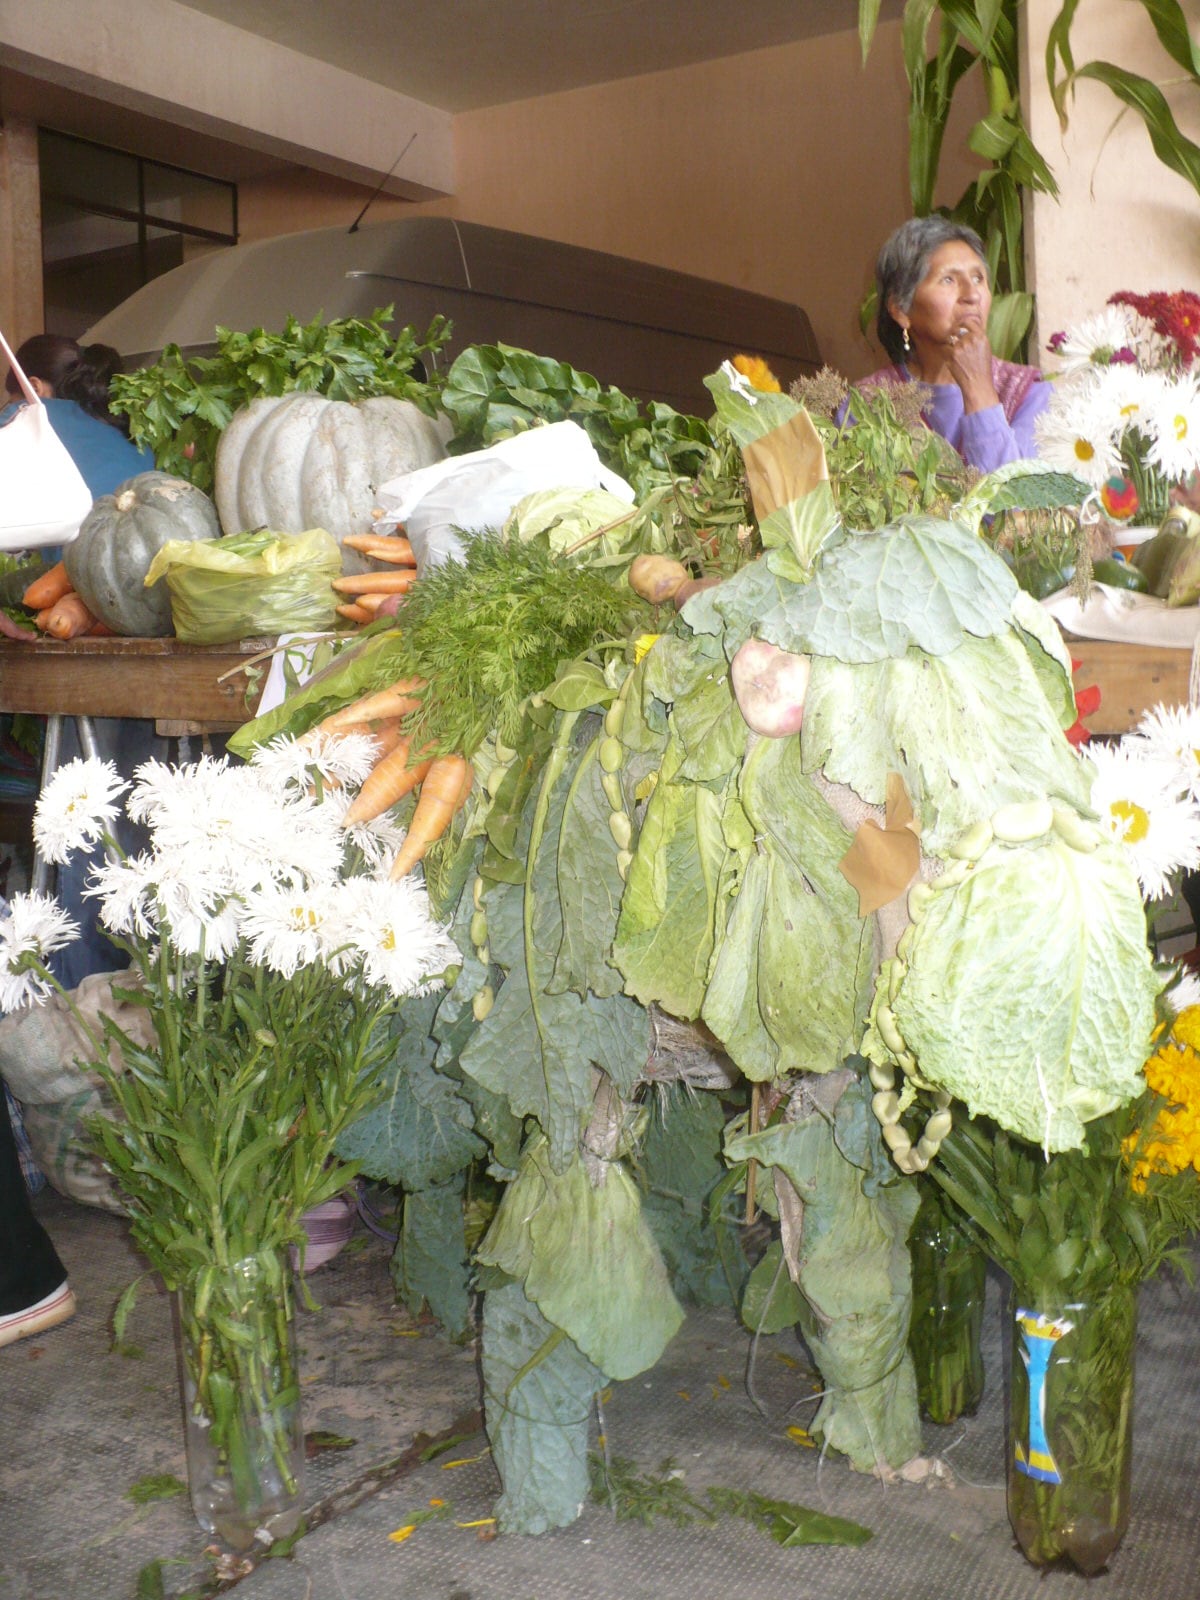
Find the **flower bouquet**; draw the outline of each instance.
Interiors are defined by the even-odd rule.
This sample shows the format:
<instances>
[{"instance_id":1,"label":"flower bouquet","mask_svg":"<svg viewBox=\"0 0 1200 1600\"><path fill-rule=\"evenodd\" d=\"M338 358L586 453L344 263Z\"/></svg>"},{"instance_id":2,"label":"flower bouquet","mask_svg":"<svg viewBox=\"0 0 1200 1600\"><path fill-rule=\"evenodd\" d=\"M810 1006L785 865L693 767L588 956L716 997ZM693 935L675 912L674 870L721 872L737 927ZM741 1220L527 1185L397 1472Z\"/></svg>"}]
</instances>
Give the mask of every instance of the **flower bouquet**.
<instances>
[{"instance_id":1,"label":"flower bouquet","mask_svg":"<svg viewBox=\"0 0 1200 1600\"><path fill-rule=\"evenodd\" d=\"M1049 347L1062 363L1051 403L1037 423L1039 455L1050 465L1075 475L1091 486L1111 520L1157 525L1169 510L1171 489L1200 469L1200 386L1193 365L1200 342L1200 296L1182 290L1177 293L1115 294L1101 313L1051 337Z\"/></svg>"},{"instance_id":2,"label":"flower bouquet","mask_svg":"<svg viewBox=\"0 0 1200 1600\"><path fill-rule=\"evenodd\" d=\"M245 767L209 758L179 769L151 762L138 769L131 789L103 761L71 761L47 782L35 813L35 839L47 860L60 861L99 838L108 850L92 878L104 926L132 958L122 995L149 1012L155 1044L144 1049L110 1021L93 1041L97 1068L118 1114L97 1120L95 1136L127 1207L134 1240L177 1299L192 1501L200 1523L237 1547L291 1531L298 1524L302 1450L292 1335L290 1247L304 1247L303 1214L343 1189L351 1170L333 1160L337 1136L375 1101L377 1076L391 1049L388 1019L407 995L425 992L458 956L413 878L389 881L388 868L403 835L387 821L344 827L353 790L371 768L374 741L358 736L335 741L275 741ZM73 933L69 918L45 896L17 896L0 931L0 1005L7 1009L44 998L53 984L46 961ZM127 816L148 831L148 847L136 855L121 856L108 832L122 795ZM130 1290L117 1311L118 1337L133 1299Z\"/></svg>"}]
</instances>

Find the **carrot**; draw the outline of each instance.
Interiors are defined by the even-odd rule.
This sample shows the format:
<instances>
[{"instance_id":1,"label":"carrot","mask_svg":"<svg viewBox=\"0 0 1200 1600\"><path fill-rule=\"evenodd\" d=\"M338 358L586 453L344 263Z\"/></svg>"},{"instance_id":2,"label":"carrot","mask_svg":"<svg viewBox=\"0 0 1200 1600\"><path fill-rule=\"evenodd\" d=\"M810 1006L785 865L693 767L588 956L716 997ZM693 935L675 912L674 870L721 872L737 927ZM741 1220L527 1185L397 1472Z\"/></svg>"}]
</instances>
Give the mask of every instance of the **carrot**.
<instances>
[{"instance_id":1,"label":"carrot","mask_svg":"<svg viewBox=\"0 0 1200 1600\"><path fill-rule=\"evenodd\" d=\"M456 754L435 758L422 782L416 805L407 834L388 874L393 881L402 878L416 866L431 845L444 835L454 815L466 800L473 783L473 767L463 756Z\"/></svg>"},{"instance_id":2,"label":"carrot","mask_svg":"<svg viewBox=\"0 0 1200 1600\"><path fill-rule=\"evenodd\" d=\"M342 540L342 545L372 558L404 565L415 565L415 559L410 541L401 535L388 536L375 534L349 535Z\"/></svg>"},{"instance_id":3,"label":"carrot","mask_svg":"<svg viewBox=\"0 0 1200 1600\"><path fill-rule=\"evenodd\" d=\"M373 820L391 807L425 779L432 766L431 758L411 764L410 740L400 736L394 748L379 761L364 781L355 800L348 809L343 820L344 827Z\"/></svg>"},{"instance_id":4,"label":"carrot","mask_svg":"<svg viewBox=\"0 0 1200 1600\"><path fill-rule=\"evenodd\" d=\"M67 640L89 631L99 619L88 609L81 596L70 590L49 609L44 630L56 639Z\"/></svg>"},{"instance_id":5,"label":"carrot","mask_svg":"<svg viewBox=\"0 0 1200 1600\"><path fill-rule=\"evenodd\" d=\"M87 631L88 637L94 637L115 636L115 630L110 627L102 621L97 619L94 623Z\"/></svg>"},{"instance_id":6,"label":"carrot","mask_svg":"<svg viewBox=\"0 0 1200 1600\"><path fill-rule=\"evenodd\" d=\"M61 560L41 574L28 585L22 596L22 604L35 611L41 611L52 606L66 594L73 590L73 585L66 572L65 563Z\"/></svg>"},{"instance_id":7,"label":"carrot","mask_svg":"<svg viewBox=\"0 0 1200 1600\"><path fill-rule=\"evenodd\" d=\"M373 620L373 611L357 603L349 603L336 606L337 614L354 623L363 624Z\"/></svg>"},{"instance_id":8,"label":"carrot","mask_svg":"<svg viewBox=\"0 0 1200 1600\"><path fill-rule=\"evenodd\" d=\"M402 716L419 707L420 697L414 698L414 692L424 688L424 680L412 678L399 680L379 691L370 693L332 713L316 725L319 730L326 733L336 731L347 724Z\"/></svg>"},{"instance_id":9,"label":"carrot","mask_svg":"<svg viewBox=\"0 0 1200 1600\"><path fill-rule=\"evenodd\" d=\"M377 571L332 579L332 585L339 593L355 597L368 593L405 592L417 579L416 569L407 569L388 572Z\"/></svg>"},{"instance_id":10,"label":"carrot","mask_svg":"<svg viewBox=\"0 0 1200 1600\"><path fill-rule=\"evenodd\" d=\"M53 606L48 606L38 611L34 619L35 625L41 632L46 632L49 619L53 611Z\"/></svg>"},{"instance_id":11,"label":"carrot","mask_svg":"<svg viewBox=\"0 0 1200 1600\"><path fill-rule=\"evenodd\" d=\"M377 757L382 757L395 748L401 736L401 719L397 718L368 720L343 725L333 731L333 737L349 737L355 735L369 736L375 741L377 748ZM319 724L298 737L296 743L301 746L310 746L316 743L320 729Z\"/></svg>"}]
</instances>

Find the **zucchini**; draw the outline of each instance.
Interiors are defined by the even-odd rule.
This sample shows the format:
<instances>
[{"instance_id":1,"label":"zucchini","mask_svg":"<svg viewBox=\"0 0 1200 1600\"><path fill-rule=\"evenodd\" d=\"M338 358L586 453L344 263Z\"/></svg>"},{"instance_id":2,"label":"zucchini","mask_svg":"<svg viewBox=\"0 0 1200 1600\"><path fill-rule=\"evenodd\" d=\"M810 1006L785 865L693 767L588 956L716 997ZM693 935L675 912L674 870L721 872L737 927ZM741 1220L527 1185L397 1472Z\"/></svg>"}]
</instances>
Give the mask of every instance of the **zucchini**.
<instances>
[{"instance_id":1,"label":"zucchini","mask_svg":"<svg viewBox=\"0 0 1200 1600\"><path fill-rule=\"evenodd\" d=\"M1146 574L1136 566L1126 561L1113 558L1104 558L1093 562L1092 576L1096 582L1115 588L1142 593L1149 593L1149 584Z\"/></svg>"},{"instance_id":2,"label":"zucchini","mask_svg":"<svg viewBox=\"0 0 1200 1600\"><path fill-rule=\"evenodd\" d=\"M1193 545L1193 540L1188 533L1181 531L1179 521L1169 517L1154 537L1135 549L1132 564L1146 577L1148 593L1166 600L1174 571Z\"/></svg>"}]
</instances>

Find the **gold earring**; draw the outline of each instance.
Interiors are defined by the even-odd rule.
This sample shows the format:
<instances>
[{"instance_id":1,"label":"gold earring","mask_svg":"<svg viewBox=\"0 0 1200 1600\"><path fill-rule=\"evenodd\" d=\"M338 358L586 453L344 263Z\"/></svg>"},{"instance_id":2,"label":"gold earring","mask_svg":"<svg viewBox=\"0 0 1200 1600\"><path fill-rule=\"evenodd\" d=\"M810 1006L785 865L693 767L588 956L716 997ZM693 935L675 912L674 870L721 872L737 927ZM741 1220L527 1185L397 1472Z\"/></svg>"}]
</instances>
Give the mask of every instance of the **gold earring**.
<instances>
[{"instance_id":1,"label":"gold earring","mask_svg":"<svg viewBox=\"0 0 1200 1600\"><path fill-rule=\"evenodd\" d=\"M902 346L904 354L907 355L911 352L911 342L908 328L906 326L902 331Z\"/></svg>"}]
</instances>

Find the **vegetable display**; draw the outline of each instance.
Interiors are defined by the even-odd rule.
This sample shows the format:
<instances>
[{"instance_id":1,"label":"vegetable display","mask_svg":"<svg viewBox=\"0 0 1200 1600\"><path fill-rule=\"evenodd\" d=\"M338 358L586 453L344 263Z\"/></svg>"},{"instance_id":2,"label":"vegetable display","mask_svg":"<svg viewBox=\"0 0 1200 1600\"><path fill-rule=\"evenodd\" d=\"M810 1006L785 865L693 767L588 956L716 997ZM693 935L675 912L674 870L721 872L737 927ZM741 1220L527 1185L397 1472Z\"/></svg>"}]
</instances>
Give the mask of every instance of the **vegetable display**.
<instances>
[{"instance_id":1,"label":"vegetable display","mask_svg":"<svg viewBox=\"0 0 1200 1600\"><path fill-rule=\"evenodd\" d=\"M1090 1120L1135 1092L1159 983L1149 958L1137 878L1091 822L1089 769L1063 736L1076 717L1069 662L1057 632L980 533L997 510L1062 503L1064 480L1026 463L948 494L940 466L900 514L849 469L831 483L811 451L844 449L834 423L781 395L753 395L724 372L710 380L717 412L705 458L713 504L737 504L706 568L660 480L619 533L557 535L558 521L523 513L415 586L394 634L378 631L239 741L359 718L388 683L420 700L399 725L421 755L471 761L476 782L424 862L427 882L464 956L454 987L398 1037L388 1106L347 1133L345 1151L405 1190L396 1282L461 1333L470 1280L482 1289L487 1423L502 1476L501 1527L530 1532L572 1521L584 1497L588 1404L597 1385L652 1365L679 1320L675 1296L703 1281L702 1258L726 1264L707 1291L736 1299L753 1326L798 1326L825 1379L813 1432L861 1469L893 1475L920 1453L916 1392L907 1346L910 1300L907 1235L918 1200L911 1174L928 1167L964 1109L988 1109L1019 1137L1066 1149ZM648 1088L667 1079L721 1092L722 1155L703 1168L705 1230L666 1219L643 1129ZM818 468L751 512L745 483L714 471L733 439L751 462L779 430ZM468 1279L462 1193L481 1148L506 1187ZM733 1234L730 1205L752 1170L771 1176L757 1191L780 1237L753 1272ZM868 414L868 459L898 419ZM418 789L397 807L423 842ZM419 1152L437 1126L437 1168ZM434 1238L445 1269L427 1269Z\"/></svg>"}]
</instances>

